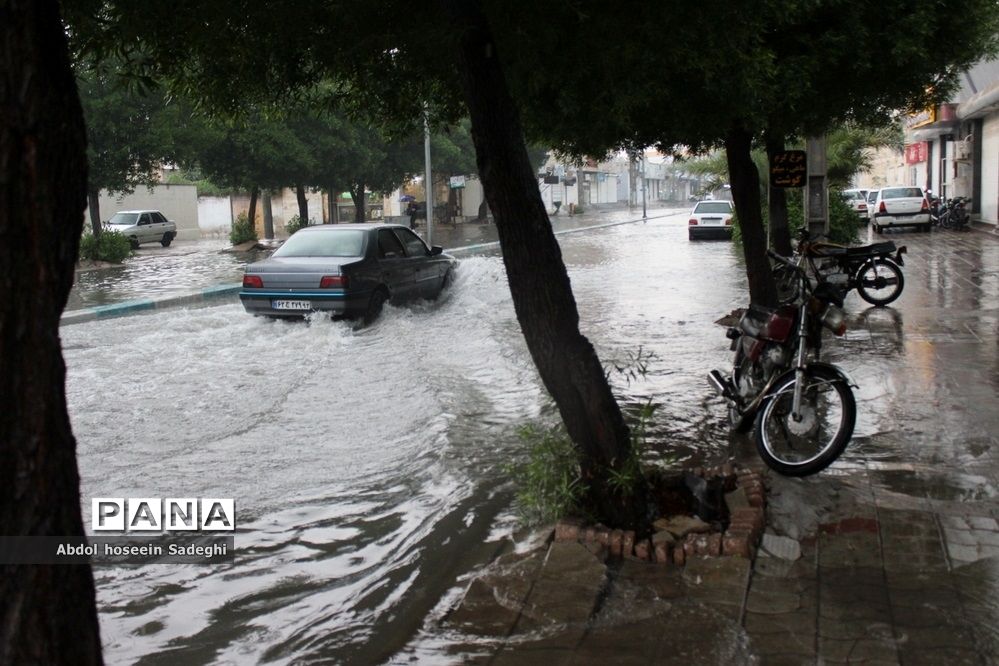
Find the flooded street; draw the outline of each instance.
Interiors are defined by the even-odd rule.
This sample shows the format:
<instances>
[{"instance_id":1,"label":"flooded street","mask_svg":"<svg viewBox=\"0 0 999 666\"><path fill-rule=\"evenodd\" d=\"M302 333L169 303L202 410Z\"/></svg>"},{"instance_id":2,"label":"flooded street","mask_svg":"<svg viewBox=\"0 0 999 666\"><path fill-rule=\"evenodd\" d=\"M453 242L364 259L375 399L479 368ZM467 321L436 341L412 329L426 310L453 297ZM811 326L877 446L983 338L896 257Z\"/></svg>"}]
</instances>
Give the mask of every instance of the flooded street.
<instances>
[{"instance_id":1,"label":"flooded street","mask_svg":"<svg viewBox=\"0 0 999 666\"><path fill-rule=\"evenodd\" d=\"M423 628L460 589L459 579L506 547L517 523L507 465L524 457L515 429L526 423L553 423L552 411L519 332L499 256L464 257L453 289L438 303L389 309L373 327L356 331L345 321L277 322L251 318L234 300L210 307L171 310L62 328L70 412L78 443L85 525L91 497L233 497L237 506L236 562L226 566L162 565L95 569L106 659L109 664L362 663L409 660ZM933 477L935 492L949 501L995 501L996 416L971 415L961 407L999 394L996 335L999 278L997 243L937 250L930 235L907 235L906 290L893 308L872 309L853 293L846 299L852 332L827 346L827 357L856 378L859 416L854 444L828 474L849 481L853 470L874 466L897 497L926 502L924 486L912 489L911 478ZM625 405L652 399L659 409L651 431L649 462L673 466L726 461L732 448L722 405L704 381L707 371L731 361L723 329L712 322L747 300L739 248L727 242L689 243L683 215L561 237L582 324L605 364L625 361L640 348L655 355L646 378L630 382L612 371L614 389Z\"/></svg>"},{"instance_id":2,"label":"flooded street","mask_svg":"<svg viewBox=\"0 0 999 666\"><path fill-rule=\"evenodd\" d=\"M249 318L238 303L85 324L63 329L70 408L80 453L83 496L233 496L238 515L237 562L231 567L163 566L96 570L108 663L211 663L329 659L365 664L386 659L406 644L459 575L488 559L513 527L512 490L503 467L523 455L516 428L527 422L551 423L553 414L519 333L499 257L464 258L453 290L439 303L392 309L373 327L356 332L345 322L288 323ZM646 380L632 383L613 377L623 400L634 403L652 396L670 418L656 425L654 440L677 442L671 461L723 456L728 442L717 416L706 412L703 372L727 343L712 321L742 300L737 252L729 243L687 244L685 221L675 217L565 237L562 242L586 332L605 361L624 360L640 346L658 355ZM702 288L708 265L712 276L710 289Z\"/></svg>"}]
</instances>

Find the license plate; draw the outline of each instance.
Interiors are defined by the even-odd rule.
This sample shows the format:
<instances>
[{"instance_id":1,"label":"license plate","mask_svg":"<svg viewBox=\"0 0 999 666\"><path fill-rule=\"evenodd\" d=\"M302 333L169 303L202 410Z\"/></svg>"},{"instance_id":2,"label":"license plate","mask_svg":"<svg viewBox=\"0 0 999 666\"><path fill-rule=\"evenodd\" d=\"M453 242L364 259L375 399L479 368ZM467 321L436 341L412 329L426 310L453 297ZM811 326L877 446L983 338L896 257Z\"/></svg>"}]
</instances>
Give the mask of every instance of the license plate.
<instances>
[{"instance_id":1,"label":"license plate","mask_svg":"<svg viewBox=\"0 0 999 666\"><path fill-rule=\"evenodd\" d=\"M272 300L272 308L278 310L311 310L312 306L310 301L294 300Z\"/></svg>"},{"instance_id":2,"label":"license plate","mask_svg":"<svg viewBox=\"0 0 999 666\"><path fill-rule=\"evenodd\" d=\"M722 221L722 218L702 218L702 225L721 225Z\"/></svg>"}]
</instances>

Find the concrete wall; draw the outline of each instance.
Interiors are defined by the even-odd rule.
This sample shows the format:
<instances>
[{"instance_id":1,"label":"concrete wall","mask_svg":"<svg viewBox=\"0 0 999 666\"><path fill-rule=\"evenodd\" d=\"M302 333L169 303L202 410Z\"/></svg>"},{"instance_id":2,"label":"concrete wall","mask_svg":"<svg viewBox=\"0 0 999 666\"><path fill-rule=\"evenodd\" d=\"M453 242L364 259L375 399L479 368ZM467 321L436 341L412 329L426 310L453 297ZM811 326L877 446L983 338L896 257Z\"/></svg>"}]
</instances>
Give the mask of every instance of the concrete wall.
<instances>
[{"instance_id":1,"label":"concrete wall","mask_svg":"<svg viewBox=\"0 0 999 666\"><path fill-rule=\"evenodd\" d=\"M103 221L109 220L116 212L127 210L149 209L158 210L177 224L177 240L194 240L201 237L198 220L198 204L197 191L195 185L157 185L152 188L140 187L132 194L112 196L102 190L99 201L100 209L100 216ZM89 224L90 215L88 209L86 218Z\"/></svg>"},{"instance_id":2,"label":"concrete wall","mask_svg":"<svg viewBox=\"0 0 999 666\"><path fill-rule=\"evenodd\" d=\"M231 201L229 197L198 197L198 225L202 236L224 236L231 230L232 220L232 212Z\"/></svg>"},{"instance_id":3,"label":"concrete wall","mask_svg":"<svg viewBox=\"0 0 999 666\"><path fill-rule=\"evenodd\" d=\"M999 114L992 114L984 118L982 143L981 196L981 209L979 216L982 220L995 224L999 223Z\"/></svg>"}]
</instances>

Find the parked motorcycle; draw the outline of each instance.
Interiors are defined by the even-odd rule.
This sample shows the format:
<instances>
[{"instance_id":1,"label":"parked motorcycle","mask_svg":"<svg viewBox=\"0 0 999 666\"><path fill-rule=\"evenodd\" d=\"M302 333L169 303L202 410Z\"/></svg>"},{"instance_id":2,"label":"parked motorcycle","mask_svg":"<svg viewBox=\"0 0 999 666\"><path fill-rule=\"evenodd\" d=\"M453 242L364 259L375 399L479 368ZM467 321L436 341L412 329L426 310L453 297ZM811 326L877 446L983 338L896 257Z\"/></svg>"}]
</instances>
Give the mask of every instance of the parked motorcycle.
<instances>
[{"instance_id":1,"label":"parked motorcycle","mask_svg":"<svg viewBox=\"0 0 999 666\"><path fill-rule=\"evenodd\" d=\"M856 289L861 298L874 305L883 306L895 301L901 294L904 287L904 276L901 269L904 264L903 256L907 251L906 246L898 247L891 241L856 247L851 247L810 239L807 230L802 230L797 249L799 263L806 267L816 282L825 282L839 289L843 298L851 289ZM782 302L793 301L797 296L798 275L785 264L778 261L773 271Z\"/></svg>"},{"instance_id":2,"label":"parked motorcycle","mask_svg":"<svg viewBox=\"0 0 999 666\"><path fill-rule=\"evenodd\" d=\"M965 197L954 197L937 206L935 217L935 223L942 228L957 230L963 230L967 229L970 222L970 216L967 210L967 204L971 201Z\"/></svg>"},{"instance_id":3,"label":"parked motorcycle","mask_svg":"<svg viewBox=\"0 0 999 666\"><path fill-rule=\"evenodd\" d=\"M852 388L855 384L847 374L835 366L819 361L823 327L843 336L846 329L840 289L822 279L813 284L803 267L770 251L770 256L785 267L799 282L795 302L771 310L752 305L743 314L737 326L727 330L735 354L732 372L727 376L719 369L709 372L709 382L728 401L730 425L737 431L746 431L755 423L755 439L758 453L767 465L779 473L790 476L804 476L817 473L832 463L845 449L852 436L856 418L856 406Z\"/></svg>"}]
</instances>

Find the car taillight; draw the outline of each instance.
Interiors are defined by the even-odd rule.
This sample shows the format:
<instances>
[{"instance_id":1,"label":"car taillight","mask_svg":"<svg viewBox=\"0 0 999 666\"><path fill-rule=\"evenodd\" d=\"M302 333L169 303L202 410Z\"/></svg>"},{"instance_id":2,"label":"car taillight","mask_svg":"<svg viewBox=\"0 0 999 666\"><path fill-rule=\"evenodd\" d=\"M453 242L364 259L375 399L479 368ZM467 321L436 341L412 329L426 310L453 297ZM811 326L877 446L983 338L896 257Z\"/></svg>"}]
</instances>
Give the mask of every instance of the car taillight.
<instances>
[{"instance_id":1,"label":"car taillight","mask_svg":"<svg viewBox=\"0 0 999 666\"><path fill-rule=\"evenodd\" d=\"M336 275L338 276L322 276L320 283L320 288L346 288L348 285L348 280L347 276Z\"/></svg>"},{"instance_id":2,"label":"car taillight","mask_svg":"<svg viewBox=\"0 0 999 666\"><path fill-rule=\"evenodd\" d=\"M858 205L858 210L861 210L866 211L867 207L866 204L862 203Z\"/></svg>"},{"instance_id":3,"label":"car taillight","mask_svg":"<svg viewBox=\"0 0 999 666\"><path fill-rule=\"evenodd\" d=\"M881 213L887 213L887 210L884 201L881 201L879 207L878 212Z\"/></svg>"},{"instance_id":4,"label":"car taillight","mask_svg":"<svg viewBox=\"0 0 999 666\"><path fill-rule=\"evenodd\" d=\"M727 217L726 219L725 217L724 224L726 226L731 226L732 224L732 219L731 217Z\"/></svg>"},{"instance_id":5,"label":"car taillight","mask_svg":"<svg viewBox=\"0 0 999 666\"><path fill-rule=\"evenodd\" d=\"M924 198L922 202L921 211L927 211L929 210L929 206L928 202L926 198Z\"/></svg>"},{"instance_id":6,"label":"car taillight","mask_svg":"<svg viewBox=\"0 0 999 666\"><path fill-rule=\"evenodd\" d=\"M263 282L261 277L257 275L244 275L243 280L242 286L245 288L263 288Z\"/></svg>"},{"instance_id":7,"label":"car taillight","mask_svg":"<svg viewBox=\"0 0 999 666\"><path fill-rule=\"evenodd\" d=\"M690 218L688 222L688 226L697 226L699 221L695 218Z\"/></svg>"}]
</instances>

